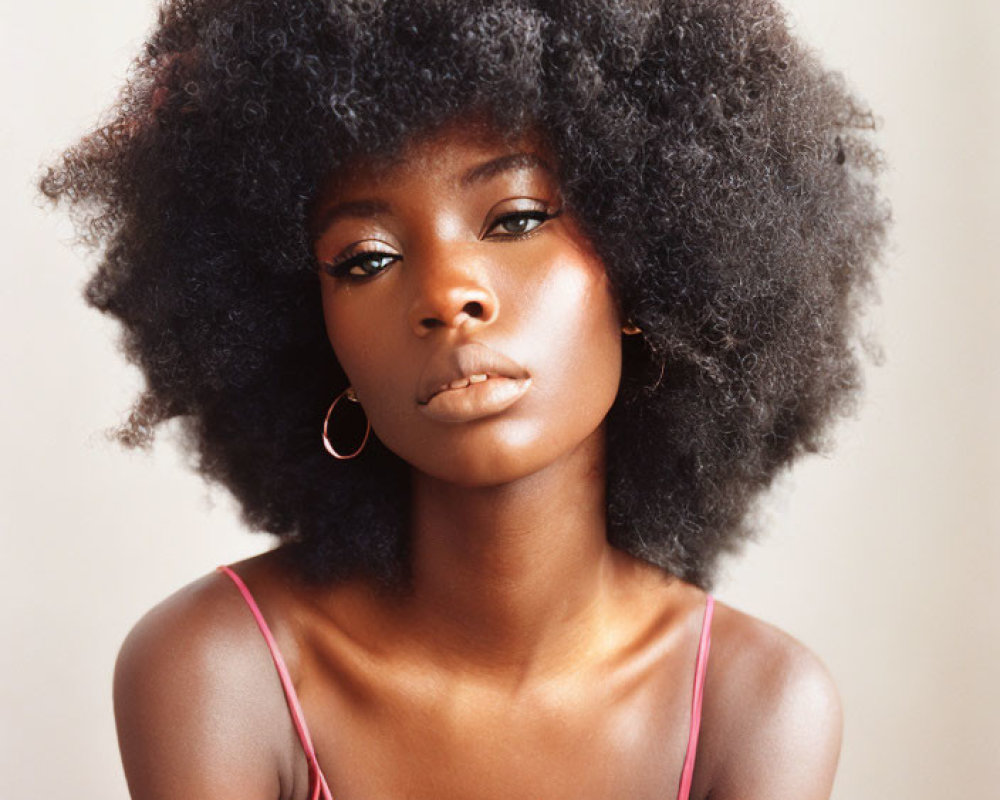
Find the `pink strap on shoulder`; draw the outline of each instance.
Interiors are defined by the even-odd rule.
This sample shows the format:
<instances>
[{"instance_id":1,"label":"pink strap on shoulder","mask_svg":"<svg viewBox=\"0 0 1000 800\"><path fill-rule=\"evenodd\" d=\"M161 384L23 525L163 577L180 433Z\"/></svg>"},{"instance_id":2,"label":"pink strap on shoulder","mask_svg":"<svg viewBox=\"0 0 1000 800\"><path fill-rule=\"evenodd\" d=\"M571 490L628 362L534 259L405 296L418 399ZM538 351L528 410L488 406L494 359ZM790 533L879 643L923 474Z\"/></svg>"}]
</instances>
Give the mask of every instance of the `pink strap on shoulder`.
<instances>
[{"instance_id":1,"label":"pink strap on shoulder","mask_svg":"<svg viewBox=\"0 0 1000 800\"><path fill-rule=\"evenodd\" d=\"M219 571L227 575L237 587L250 610L266 642L279 676L294 725L308 762L312 788L310 800L318 800L321 793L324 800L332 800L330 789L320 768L303 713L288 670L277 644L263 615L244 581L228 566L218 566Z\"/></svg>"},{"instance_id":2,"label":"pink strap on shoulder","mask_svg":"<svg viewBox=\"0 0 1000 800\"><path fill-rule=\"evenodd\" d=\"M705 678L711 641L711 626L714 608L714 598L710 595L706 595L706 604L697 656L688 745L682 771L678 796L678 800L688 800L692 781L700 729Z\"/></svg>"}]
</instances>

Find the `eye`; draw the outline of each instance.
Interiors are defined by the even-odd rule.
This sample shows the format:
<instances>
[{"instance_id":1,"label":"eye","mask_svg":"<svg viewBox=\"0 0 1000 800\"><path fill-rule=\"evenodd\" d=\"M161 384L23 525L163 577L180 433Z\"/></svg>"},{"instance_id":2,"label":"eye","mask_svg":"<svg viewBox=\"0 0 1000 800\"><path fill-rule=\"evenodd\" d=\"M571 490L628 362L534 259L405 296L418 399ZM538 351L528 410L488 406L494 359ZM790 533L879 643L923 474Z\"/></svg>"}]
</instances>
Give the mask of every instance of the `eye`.
<instances>
[{"instance_id":1,"label":"eye","mask_svg":"<svg viewBox=\"0 0 1000 800\"><path fill-rule=\"evenodd\" d=\"M397 255L380 251L367 251L352 255L348 253L347 255L322 264L323 269L330 275L336 278L361 279L372 277L381 273L401 257Z\"/></svg>"},{"instance_id":2,"label":"eye","mask_svg":"<svg viewBox=\"0 0 1000 800\"><path fill-rule=\"evenodd\" d=\"M505 214L495 221L486 235L493 238L518 238L532 233L548 220L558 216L559 212L551 213L539 210L526 210Z\"/></svg>"}]
</instances>

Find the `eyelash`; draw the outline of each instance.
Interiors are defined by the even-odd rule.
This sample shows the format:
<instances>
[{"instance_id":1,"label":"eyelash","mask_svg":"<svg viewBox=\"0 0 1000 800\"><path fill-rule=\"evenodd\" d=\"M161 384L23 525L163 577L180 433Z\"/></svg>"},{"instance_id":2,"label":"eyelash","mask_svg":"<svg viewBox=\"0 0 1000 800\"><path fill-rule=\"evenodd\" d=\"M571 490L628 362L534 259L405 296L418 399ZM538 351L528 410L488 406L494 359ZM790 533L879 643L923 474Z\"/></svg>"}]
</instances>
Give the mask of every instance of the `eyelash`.
<instances>
[{"instance_id":1,"label":"eyelash","mask_svg":"<svg viewBox=\"0 0 1000 800\"><path fill-rule=\"evenodd\" d=\"M396 254L378 250L370 250L325 262L320 265L326 273L334 277L352 281L363 281L376 276L385 270L392 263L402 258ZM505 214L498 218L488 230L485 238L494 238L502 240L521 240L529 238L542 228L545 223L563 213L561 208L553 212L534 210L517 211ZM538 221L536 226L525 232L508 232L499 236L490 236L488 232L509 221L523 219ZM360 275L350 274L354 267L364 268L360 265L377 261L383 262L389 260L382 267Z\"/></svg>"},{"instance_id":2,"label":"eyelash","mask_svg":"<svg viewBox=\"0 0 1000 800\"><path fill-rule=\"evenodd\" d=\"M507 235L499 238L508 239L523 239L529 237L542 227L544 223L556 217L561 213L561 209L552 212L537 210L529 210L512 212L501 216L492 225L487 232L488 233L509 220L530 219L537 221L539 224L530 230L523 232L507 232Z\"/></svg>"}]
</instances>

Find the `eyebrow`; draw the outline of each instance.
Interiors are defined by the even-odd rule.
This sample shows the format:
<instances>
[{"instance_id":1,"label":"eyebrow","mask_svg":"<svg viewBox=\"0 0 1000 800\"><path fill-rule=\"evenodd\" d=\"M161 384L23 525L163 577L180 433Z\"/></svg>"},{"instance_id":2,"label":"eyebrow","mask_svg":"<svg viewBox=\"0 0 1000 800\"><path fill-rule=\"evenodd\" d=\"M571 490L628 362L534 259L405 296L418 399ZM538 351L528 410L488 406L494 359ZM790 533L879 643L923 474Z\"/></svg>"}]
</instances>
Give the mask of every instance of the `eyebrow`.
<instances>
[{"instance_id":1,"label":"eyebrow","mask_svg":"<svg viewBox=\"0 0 1000 800\"><path fill-rule=\"evenodd\" d=\"M461 178L459 182L462 187L467 187L471 184L487 180L503 172L518 169L525 169L540 168L554 175L554 171L548 163L535 153L519 152L501 156L474 167L467 171Z\"/></svg>"},{"instance_id":2,"label":"eyebrow","mask_svg":"<svg viewBox=\"0 0 1000 800\"><path fill-rule=\"evenodd\" d=\"M471 168L462 175L457 183L464 188L488 180L506 171L540 168L553 175L554 171L548 163L536 154L525 152L520 152L500 156ZM335 220L346 217L361 218L369 218L392 212L389 205L381 200L359 200L337 203L324 210L315 222L313 229L316 236L321 235Z\"/></svg>"},{"instance_id":3,"label":"eyebrow","mask_svg":"<svg viewBox=\"0 0 1000 800\"><path fill-rule=\"evenodd\" d=\"M390 208L388 204L382 201L374 200L360 200L358 201L348 201L332 205L323 211L316 221L313 227L315 237L321 235L336 219L344 217L369 218L382 214L390 213Z\"/></svg>"}]
</instances>

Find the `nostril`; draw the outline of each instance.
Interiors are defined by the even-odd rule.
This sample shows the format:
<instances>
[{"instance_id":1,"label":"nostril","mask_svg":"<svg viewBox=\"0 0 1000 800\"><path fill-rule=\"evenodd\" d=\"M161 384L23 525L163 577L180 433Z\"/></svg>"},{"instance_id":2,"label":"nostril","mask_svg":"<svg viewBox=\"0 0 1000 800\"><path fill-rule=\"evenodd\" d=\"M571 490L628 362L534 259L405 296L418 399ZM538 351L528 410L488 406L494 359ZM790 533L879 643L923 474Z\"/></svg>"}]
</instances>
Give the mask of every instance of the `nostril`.
<instances>
[{"instance_id":1,"label":"nostril","mask_svg":"<svg viewBox=\"0 0 1000 800\"><path fill-rule=\"evenodd\" d=\"M442 313L421 317L418 323L420 330L427 332L440 327L457 327L470 319L485 320L492 315L492 305L476 300L469 300L460 307L454 306L449 310L442 309Z\"/></svg>"}]
</instances>

